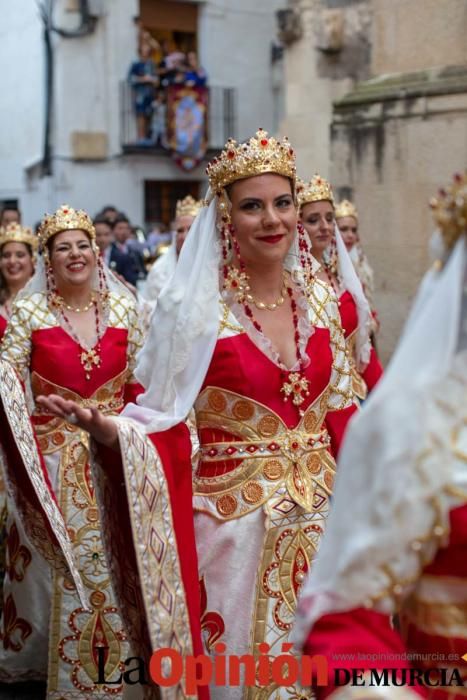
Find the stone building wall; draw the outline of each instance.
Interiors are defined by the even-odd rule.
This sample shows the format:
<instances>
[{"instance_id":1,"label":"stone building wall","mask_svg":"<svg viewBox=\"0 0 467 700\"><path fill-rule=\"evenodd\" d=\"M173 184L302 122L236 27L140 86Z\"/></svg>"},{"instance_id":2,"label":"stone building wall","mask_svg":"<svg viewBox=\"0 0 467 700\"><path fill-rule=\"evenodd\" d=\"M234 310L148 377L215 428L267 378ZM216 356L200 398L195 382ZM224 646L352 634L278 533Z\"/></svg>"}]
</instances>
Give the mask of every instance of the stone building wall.
<instances>
[{"instance_id":1,"label":"stone building wall","mask_svg":"<svg viewBox=\"0 0 467 700\"><path fill-rule=\"evenodd\" d=\"M357 80L362 80L369 76L370 52L371 0L290 0L282 24L279 36L285 45L285 91L286 115L281 126L281 131L288 134L297 151L299 173L304 177L311 177L316 171L325 176L330 176L330 129L333 102L349 92Z\"/></svg>"},{"instance_id":2,"label":"stone building wall","mask_svg":"<svg viewBox=\"0 0 467 700\"><path fill-rule=\"evenodd\" d=\"M440 186L449 180L453 171L466 169L467 158L467 2L461 0L294 0L288 5L301 16L303 34L286 52L286 71L292 81L287 91L288 133L302 155L299 169L307 175L317 169L330 177L338 195L354 198L360 212L362 240L375 271L376 299L382 326L378 342L383 360L388 360L396 344L416 289L429 263L428 244L433 225L427 202ZM344 27L341 50L333 55L318 50L319 18L341 12Z\"/></svg>"},{"instance_id":3,"label":"stone building wall","mask_svg":"<svg viewBox=\"0 0 467 700\"><path fill-rule=\"evenodd\" d=\"M465 42L467 27L467 4L461 0L445 0L441 3L431 0L372 0L371 53L371 79L355 84L353 90L334 104L331 131L331 176L336 189L344 194L353 196L361 213L361 231L367 252L375 270L378 304L382 325L379 341L384 361L390 357L401 331L416 289L429 264L428 243L433 227L428 201L455 171L464 170L467 164L467 46Z\"/></svg>"}]
</instances>

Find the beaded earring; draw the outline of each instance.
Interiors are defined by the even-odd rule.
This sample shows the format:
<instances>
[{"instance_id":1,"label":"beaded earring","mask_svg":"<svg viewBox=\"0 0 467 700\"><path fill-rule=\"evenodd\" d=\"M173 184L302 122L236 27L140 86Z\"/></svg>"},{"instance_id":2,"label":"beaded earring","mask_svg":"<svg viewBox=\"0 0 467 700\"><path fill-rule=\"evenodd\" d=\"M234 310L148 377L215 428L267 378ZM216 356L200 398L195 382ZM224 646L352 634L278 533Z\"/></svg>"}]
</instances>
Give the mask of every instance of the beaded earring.
<instances>
[{"instance_id":1,"label":"beaded earring","mask_svg":"<svg viewBox=\"0 0 467 700\"><path fill-rule=\"evenodd\" d=\"M309 286L313 280L313 268L311 256L311 244L302 223L298 222L297 226L298 238L299 256L300 266L301 266L305 282Z\"/></svg>"},{"instance_id":2,"label":"beaded earring","mask_svg":"<svg viewBox=\"0 0 467 700\"><path fill-rule=\"evenodd\" d=\"M108 301L109 296L109 292L106 281L104 267L104 263L101 255L99 253L97 256L98 282L98 290L102 305Z\"/></svg>"},{"instance_id":3,"label":"beaded earring","mask_svg":"<svg viewBox=\"0 0 467 700\"><path fill-rule=\"evenodd\" d=\"M245 296L249 289L248 281L248 277L245 271L245 266L240 254L240 250L238 242L235 237L235 230L232 224L225 222L221 229L222 243L224 288L234 293L236 301L240 303L244 302ZM238 262L239 268L232 264L228 264L228 258L229 248L234 252Z\"/></svg>"}]
</instances>

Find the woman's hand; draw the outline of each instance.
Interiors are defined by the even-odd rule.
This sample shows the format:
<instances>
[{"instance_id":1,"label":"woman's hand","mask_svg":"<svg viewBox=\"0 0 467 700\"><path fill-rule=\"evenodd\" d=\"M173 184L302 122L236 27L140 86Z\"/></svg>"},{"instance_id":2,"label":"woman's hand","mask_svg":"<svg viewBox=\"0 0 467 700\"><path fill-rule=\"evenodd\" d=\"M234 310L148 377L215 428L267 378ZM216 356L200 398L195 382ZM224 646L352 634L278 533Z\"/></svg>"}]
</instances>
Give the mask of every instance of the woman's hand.
<instances>
[{"instance_id":1,"label":"woman's hand","mask_svg":"<svg viewBox=\"0 0 467 700\"><path fill-rule=\"evenodd\" d=\"M90 433L95 440L104 445L113 449L118 450L118 430L116 424L110 418L106 417L96 408L83 408L73 401L64 399L57 395L51 394L47 396L38 396L36 400L37 404L46 412L61 418L70 423L78 426L84 430Z\"/></svg>"}]
</instances>

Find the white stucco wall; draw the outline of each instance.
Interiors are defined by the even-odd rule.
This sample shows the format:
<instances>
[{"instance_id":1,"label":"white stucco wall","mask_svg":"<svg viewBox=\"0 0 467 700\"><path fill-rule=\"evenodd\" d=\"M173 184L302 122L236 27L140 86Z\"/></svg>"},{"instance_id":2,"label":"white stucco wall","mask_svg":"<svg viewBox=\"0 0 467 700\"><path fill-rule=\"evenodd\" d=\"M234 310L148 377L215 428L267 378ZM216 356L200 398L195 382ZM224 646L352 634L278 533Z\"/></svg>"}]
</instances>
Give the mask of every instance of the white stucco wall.
<instances>
[{"instance_id":1,"label":"white stucco wall","mask_svg":"<svg viewBox=\"0 0 467 700\"><path fill-rule=\"evenodd\" d=\"M0 112L0 199L14 198L22 194L24 165L38 158L42 148L44 111L43 106L44 83L43 64L44 52L42 36L42 26L35 0L22 0L18 2L9 2L5 0L2 4L2 21L0 25L0 53L2 69L0 73L0 93L2 97Z\"/></svg>"},{"instance_id":2,"label":"white stucco wall","mask_svg":"<svg viewBox=\"0 0 467 700\"><path fill-rule=\"evenodd\" d=\"M271 46L276 34L275 11L284 6L284 0L235 0L216 0L200 6L199 44L201 61L208 71L211 84L237 88L238 99L237 123L238 127L238 138L245 139L261 127L274 130L278 125L274 123L275 107L273 101L271 58Z\"/></svg>"},{"instance_id":3,"label":"white stucco wall","mask_svg":"<svg viewBox=\"0 0 467 700\"><path fill-rule=\"evenodd\" d=\"M136 224L144 221L144 180L203 179L204 167L185 175L169 157L149 155L131 156L121 154L119 87L136 55L136 35L133 17L138 14L139 0L101 0L103 14L99 19L94 34L69 40L54 34L54 57L55 69L52 140L53 148L53 174L51 178L39 178L40 168L31 166L42 158L45 91L42 27L35 0L21 0L21 2L5 2L0 40L0 60L9 67L0 76L2 94L11 97L11 110L0 110L0 198L18 197L25 223L32 225L44 214L64 202L87 209L93 215L103 205L110 202L125 211ZM209 0L200 4L199 23L199 49L201 62L208 72L211 85L237 88L237 137L246 138L260 126L272 130L277 126L277 86L274 94L271 64L271 45L276 33L275 11L283 4L283 0L235 0ZM75 132L106 132L108 139L108 160L93 162L77 162L72 159L71 134ZM79 14L67 11L69 0L56 0L55 25L72 30L78 25Z\"/></svg>"}]
</instances>

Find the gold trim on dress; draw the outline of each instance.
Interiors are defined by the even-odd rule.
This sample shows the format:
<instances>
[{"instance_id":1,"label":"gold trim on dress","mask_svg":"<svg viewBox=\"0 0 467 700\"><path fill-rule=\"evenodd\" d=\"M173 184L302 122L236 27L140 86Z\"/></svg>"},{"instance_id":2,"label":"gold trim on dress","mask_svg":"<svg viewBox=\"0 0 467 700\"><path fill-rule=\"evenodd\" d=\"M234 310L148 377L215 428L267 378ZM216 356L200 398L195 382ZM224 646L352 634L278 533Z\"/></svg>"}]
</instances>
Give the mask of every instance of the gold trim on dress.
<instances>
[{"instance_id":1,"label":"gold trim on dress","mask_svg":"<svg viewBox=\"0 0 467 700\"><path fill-rule=\"evenodd\" d=\"M67 400L71 400L85 408L96 407L106 415L112 415L120 412L124 405L124 391L128 378L128 366L121 373L102 385L88 398L84 398L77 393L54 383L35 372L31 376L31 387L34 396L56 394ZM75 439L80 429L75 425L68 423L61 418L52 417L45 423L35 422L35 430L42 453L49 454L62 449L68 444ZM50 415L38 406L36 406L32 415L33 420L38 417ZM88 445L89 437L83 434L82 438Z\"/></svg>"},{"instance_id":2,"label":"gold trim on dress","mask_svg":"<svg viewBox=\"0 0 467 700\"><path fill-rule=\"evenodd\" d=\"M135 652L145 652L165 648L175 648L183 658L193 654L188 610L173 522L170 496L162 464L156 449L148 437L144 435L128 419L118 418L117 422L125 483L118 488L126 488L128 499L128 513L134 545L134 551L138 567L140 591L133 591L130 605L126 597L134 572L119 571L118 567L125 563L125 556L113 551L112 538L120 534L105 526L115 515L112 511L112 493L115 489L114 476L111 469L107 471L97 465L95 471L96 481L100 486L101 499L106 506L102 511L104 537L108 539L107 546L111 559L115 558L113 584ZM184 678L173 689L173 697L184 697ZM142 629L142 620L146 621L151 649L144 648L146 637Z\"/></svg>"},{"instance_id":3,"label":"gold trim on dress","mask_svg":"<svg viewBox=\"0 0 467 700\"><path fill-rule=\"evenodd\" d=\"M310 513L316 507L315 496L317 488L330 495L335 473L335 463L329 451L330 440L327 432L322 426L327 409L326 390L308 407L296 428L290 430L276 413L260 403L230 391L208 386L197 399L195 407L198 430L205 428L217 428L239 437L226 442L202 443L200 461L193 482L196 510L203 510L225 520L243 516L265 503L281 485L285 486L292 500ZM215 476L202 476L203 464L229 461L241 460L240 465L225 473Z\"/></svg>"},{"instance_id":4,"label":"gold trim on dress","mask_svg":"<svg viewBox=\"0 0 467 700\"><path fill-rule=\"evenodd\" d=\"M15 499L23 516L23 521L31 542L53 567L60 569L66 574L70 572L83 605L87 604L85 592L74 556L72 543L62 515L45 482L42 468L21 384L13 367L7 362L0 360L0 375L1 397L8 422L35 494L43 508L43 517L27 503L21 495L9 465L5 464L8 474L8 479L15 492ZM58 542L59 547L50 540L45 522L46 517Z\"/></svg>"}]
</instances>

